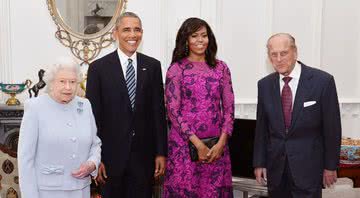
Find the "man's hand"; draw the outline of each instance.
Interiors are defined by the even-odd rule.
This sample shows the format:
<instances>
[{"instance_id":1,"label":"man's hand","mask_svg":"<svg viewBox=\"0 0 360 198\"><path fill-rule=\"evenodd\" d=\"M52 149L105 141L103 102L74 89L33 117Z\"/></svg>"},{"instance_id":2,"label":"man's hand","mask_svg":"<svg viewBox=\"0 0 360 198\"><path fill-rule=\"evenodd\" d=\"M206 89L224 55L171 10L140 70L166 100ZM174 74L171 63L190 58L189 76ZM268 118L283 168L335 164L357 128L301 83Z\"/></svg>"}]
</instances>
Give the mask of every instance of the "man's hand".
<instances>
[{"instance_id":1,"label":"man's hand","mask_svg":"<svg viewBox=\"0 0 360 198\"><path fill-rule=\"evenodd\" d=\"M324 169L323 176L323 184L325 187L329 187L335 183L337 179L337 174L336 170L333 171Z\"/></svg>"},{"instance_id":2,"label":"man's hand","mask_svg":"<svg viewBox=\"0 0 360 198\"><path fill-rule=\"evenodd\" d=\"M161 176L165 174L166 164L166 158L163 156L156 156L155 161L155 169L154 176L155 178Z\"/></svg>"},{"instance_id":3,"label":"man's hand","mask_svg":"<svg viewBox=\"0 0 360 198\"><path fill-rule=\"evenodd\" d=\"M105 165L101 162L98 169L98 173L96 179L95 177L95 181L96 185L101 184L99 185L104 185L106 182L107 175L106 172Z\"/></svg>"},{"instance_id":4,"label":"man's hand","mask_svg":"<svg viewBox=\"0 0 360 198\"><path fill-rule=\"evenodd\" d=\"M266 168L258 167L256 168L255 168L254 172L256 179L257 182L262 185L266 186L267 184L267 177Z\"/></svg>"},{"instance_id":5,"label":"man's hand","mask_svg":"<svg viewBox=\"0 0 360 198\"><path fill-rule=\"evenodd\" d=\"M73 177L81 179L90 175L90 173L94 171L96 168L96 166L94 162L90 161L85 161L87 162L82 163L78 169L73 171L71 172L73 173L71 173Z\"/></svg>"}]
</instances>

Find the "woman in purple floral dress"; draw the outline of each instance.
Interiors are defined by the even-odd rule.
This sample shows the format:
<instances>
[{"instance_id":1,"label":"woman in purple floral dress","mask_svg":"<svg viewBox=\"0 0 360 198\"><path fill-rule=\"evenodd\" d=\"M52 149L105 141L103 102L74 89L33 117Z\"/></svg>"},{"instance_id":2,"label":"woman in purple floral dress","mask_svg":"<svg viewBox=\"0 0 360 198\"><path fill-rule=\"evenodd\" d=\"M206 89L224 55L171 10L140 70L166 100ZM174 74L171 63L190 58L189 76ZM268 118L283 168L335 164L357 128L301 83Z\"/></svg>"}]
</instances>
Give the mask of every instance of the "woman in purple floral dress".
<instances>
[{"instance_id":1,"label":"woman in purple floral dress","mask_svg":"<svg viewBox=\"0 0 360 198\"><path fill-rule=\"evenodd\" d=\"M216 40L208 24L203 20L196 18L189 18L183 23L178 32L176 40L176 44L173 54L172 63L167 72L165 93L166 97L167 114L171 124L168 139L168 153L167 170L164 185L164 197L173 198L203 198L224 198L233 197L231 165L227 139L232 134L234 114L234 99L230 71L225 63L215 58L217 50ZM199 161L191 162L189 151L189 140L193 143L198 150ZM209 149L200 139L219 136L218 142Z\"/></svg>"}]
</instances>

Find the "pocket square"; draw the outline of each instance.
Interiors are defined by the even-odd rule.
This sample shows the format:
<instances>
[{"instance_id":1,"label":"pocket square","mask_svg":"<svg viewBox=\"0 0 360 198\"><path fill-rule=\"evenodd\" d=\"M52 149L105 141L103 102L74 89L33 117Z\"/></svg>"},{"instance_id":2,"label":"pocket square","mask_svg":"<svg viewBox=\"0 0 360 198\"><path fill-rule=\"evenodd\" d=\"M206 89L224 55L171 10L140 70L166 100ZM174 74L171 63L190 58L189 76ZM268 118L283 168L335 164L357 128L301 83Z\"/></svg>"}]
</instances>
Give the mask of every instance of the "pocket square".
<instances>
[{"instance_id":1,"label":"pocket square","mask_svg":"<svg viewBox=\"0 0 360 198\"><path fill-rule=\"evenodd\" d=\"M142 71L146 71L147 69L146 68L142 68Z\"/></svg>"},{"instance_id":2,"label":"pocket square","mask_svg":"<svg viewBox=\"0 0 360 198\"><path fill-rule=\"evenodd\" d=\"M305 104L303 106L305 107L303 108L316 104L316 101L308 101L303 103Z\"/></svg>"}]
</instances>

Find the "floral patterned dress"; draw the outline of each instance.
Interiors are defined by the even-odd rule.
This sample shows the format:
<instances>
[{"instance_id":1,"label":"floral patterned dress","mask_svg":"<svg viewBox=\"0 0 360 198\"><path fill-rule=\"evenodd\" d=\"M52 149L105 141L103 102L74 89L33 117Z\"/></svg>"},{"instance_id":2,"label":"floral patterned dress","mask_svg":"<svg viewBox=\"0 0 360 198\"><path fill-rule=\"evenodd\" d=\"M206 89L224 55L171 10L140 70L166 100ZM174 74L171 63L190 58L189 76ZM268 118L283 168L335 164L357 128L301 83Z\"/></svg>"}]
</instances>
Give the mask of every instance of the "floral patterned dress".
<instances>
[{"instance_id":1,"label":"floral patterned dress","mask_svg":"<svg viewBox=\"0 0 360 198\"><path fill-rule=\"evenodd\" d=\"M180 198L196 198L200 197L213 198L224 198L233 197L232 184L231 164L228 146L224 147L224 154L220 159L210 163L192 162L190 158L188 145L189 137L193 134L200 138L219 137L222 132L231 135L233 127L234 111L234 96L232 86L230 71L226 64L218 59L216 68L211 68L204 62L191 62L187 59L185 59L171 65L167 71L165 92L168 117L171 123L168 138L168 150L167 170L165 178L163 197Z\"/></svg>"}]
</instances>

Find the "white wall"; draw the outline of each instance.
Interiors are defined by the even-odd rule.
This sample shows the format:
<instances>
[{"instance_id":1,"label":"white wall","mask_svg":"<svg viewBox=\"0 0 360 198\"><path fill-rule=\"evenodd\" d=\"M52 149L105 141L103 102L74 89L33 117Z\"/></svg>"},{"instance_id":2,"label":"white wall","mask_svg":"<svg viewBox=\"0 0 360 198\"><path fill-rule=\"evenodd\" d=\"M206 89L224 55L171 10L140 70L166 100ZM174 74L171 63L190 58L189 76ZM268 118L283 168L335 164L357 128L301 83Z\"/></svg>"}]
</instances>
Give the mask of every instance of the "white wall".
<instances>
[{"instance_id":1,"label":"white wall","mask_svg":"<svg viewBox=\"0 0 360 198\"><path fill-rule=\"evenodd\" d=\"M218 42L219 50L218 57L228 63L232 73L236 98L236 116L242 118L254 118L256 110L256 81L273 70L267 63L265 45L268 37L272 34L278 32L289 32L295 36L298 46L300 60L307 64L324 70L334 75L341 104L343 135L360 138L360 73L359 56L360 52L359 23L360 12L358 12L360 1L354 0L343 1L317 0L290 1L286 0L260 0L256 1L232 0L129 0L127 10L137 12L143 21L144 35L140 51L155 57L162 61L164 74L170 61L177 31L183 21L190 16L196 16L207 20L214 30ZM37 81L37 70L53 63L57 56L70 56L71 52L57 41L54 35L56 28L49 14L45 0L22 1L18 0L0 0L0 82L22 82L29 77L33 81ZM115 49L115 45L102 51L100 57ZM2 103L8 97L1 94L0 99ZM25 99L28 94L21 94L18 98Z\"/></svg>"}]
</instances>

